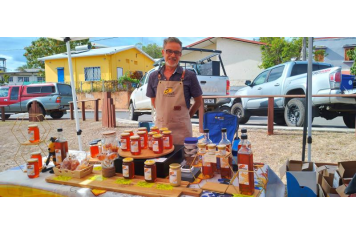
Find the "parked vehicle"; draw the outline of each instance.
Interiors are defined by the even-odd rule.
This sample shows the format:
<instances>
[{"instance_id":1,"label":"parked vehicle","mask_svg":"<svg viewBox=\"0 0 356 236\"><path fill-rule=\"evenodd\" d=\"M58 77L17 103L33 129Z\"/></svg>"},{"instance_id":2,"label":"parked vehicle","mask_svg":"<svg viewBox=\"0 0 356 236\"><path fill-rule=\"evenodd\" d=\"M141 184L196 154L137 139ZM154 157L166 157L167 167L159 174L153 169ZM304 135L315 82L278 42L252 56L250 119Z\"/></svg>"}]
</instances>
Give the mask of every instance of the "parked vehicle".
<instances>
[{"instance_id":1,"label":"parked vehicle","mask_svg":"<svg viewBox=\"0 0 356 236\"><path fill-rule=\"evenodd\" d=\"M203 96L221 96L230 94L230 81L226 74L220 55L222 51L193 48L183 48L183 51L187 50L203 52L211 52L213 54L198 61L180 61L180 65L187 69L195 72L203 92ZM130 119L133 120L138 120L138 117L143 114L154 114L154 109L152 109L151 99L145 95L150 74L161 67L164 61L163 58L155 63L156 67L145 74L131 95L129 103ZM205 111L211 111L217 109L221 105L230 102L231 98L212 98L210 99L204 99L204 103ZM220 61L214 61L214 65L211 59L213 57L218 57ZM220 65L225 75L220 76ZM214 73L211 67L218 68Z\"/></svg>"},{"instance_id":2,"label":"parked vehicle","mask_svg":"<svg viewBox=\"0 0 356 236\"><path fill-rule=\"evenodd\" d=\"M307 61L294 61L278 65L267 69L260 73L252 82L249 80L245 81L247 86L237 91L234 95L306 95ZM312 97L313 113L313 117L322 117L328 120L334 119L339 116L343 116L343 120L347 127L351 128L355 128L355 122L356 102L354 98L332 97ZM340 67L334 67L330 64L313 62L312 85L312 94L315 95L319 94L326 95L340 94L344 93L340 88L342 77ZM276 124L301 127L304 123L306 107L305 98L284 98L276 97L274 101L274 121ZM233 99L229 105L231 108L231 113L240 116L239 123L243 124L247 122L251 116L267 116L268 98L255 97L257 98L239 98ZM352 90L347 90L346 93L356 93L355 85Z\"/></svg>"},{"instance_id":3,"label":"parked vehicle","mask_svg":"<svg viewBox=\"0 0 356 236\"><path fill-rule=\"evenodd\" d=\"M54 119L59 119L65 114L67 109L69 109L69 102L73 100L72 95L71 86L66 84L58 83L43 83L39 84L21 85L16 85L0 86L0 105L5 107L6 118L9 118L11 114L22 113L28 112L34 100L38 102L42 111L43 115L50 115Z\"/></svg>"}]
</instances>

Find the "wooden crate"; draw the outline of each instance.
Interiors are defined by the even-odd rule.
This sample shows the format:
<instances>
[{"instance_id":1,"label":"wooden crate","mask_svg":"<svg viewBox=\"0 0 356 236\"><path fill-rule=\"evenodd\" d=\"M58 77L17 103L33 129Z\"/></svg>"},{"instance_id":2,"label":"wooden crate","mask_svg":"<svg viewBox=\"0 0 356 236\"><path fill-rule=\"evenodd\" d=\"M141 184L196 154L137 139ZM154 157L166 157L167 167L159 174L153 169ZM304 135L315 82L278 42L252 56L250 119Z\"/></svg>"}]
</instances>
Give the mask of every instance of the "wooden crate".
<instances>
[{"instance_id":1,"label":"wooden crate","mask_svg":"<svg viewBox=\"0 0 356 236\"><path fill-rule=\"evenodd\" d=\"M88 167L82 170L77 170L73 171L64 169L64 170L59 169L58 167L54 167L53 170L54 170L54 174L58 176L66 176L76 178L82 178L92 173L93 169L93 165L89 165Z\"/></svg>"}]
</instances>

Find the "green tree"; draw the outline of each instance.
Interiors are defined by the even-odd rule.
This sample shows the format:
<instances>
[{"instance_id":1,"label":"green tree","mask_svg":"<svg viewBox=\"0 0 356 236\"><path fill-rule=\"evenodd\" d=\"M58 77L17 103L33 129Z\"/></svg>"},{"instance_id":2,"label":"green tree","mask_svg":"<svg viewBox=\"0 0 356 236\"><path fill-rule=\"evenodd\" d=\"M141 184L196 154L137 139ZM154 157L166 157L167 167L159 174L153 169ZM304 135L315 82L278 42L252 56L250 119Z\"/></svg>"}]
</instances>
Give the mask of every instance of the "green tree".
<instances>
[{"instance_id":1,"label":"green tree","mask_svg":"<svg viewBox=\"0 0 356 236\"><path fill-rule=\"evenodd\" d=\"M163 48L155 43L153 44L149 44L146 46L144 46L140 43L139 43L135 45L140 48L141 46L142 48L142 50L153 58L161 58L162 56L162 52L161 54L162 49Z\"/></svg>"},{"instance_id":2,"label":"green tree","mask_svg":"<svg viewBox=\"0 0 356 236\"><path fill-rule=\"evenodd\" d=\"M352 49L348 51L347 50L347 55L349 58L349 59L354 61L353 64L350 69L350 74L355 75L356 75L356 49Z\"/></svg>"},{"instance_id":3,"label":"green tree","mask_svg":"<svg viewBox=\"0 0 356 236\"><path fill-rule=\"evenodd\" d=\"M1 78L0 83L1 85L6 84L10 81L9 80L10 76L6 74L1 77L0 78ZM4 72L0 70L0 74L2 72Z\"/></svg>"},{"instance_id":4,"label":"green tree","mask_svg":"<svg viewBox=\"0 0 356 236\"><path fill-rule=\"evenodd\" d=\"M21 66L16 69L16 71L23 72L25 72L25 69L30 69L30 67L26 64L25 64Z\"/></svg>"}]
</instances>

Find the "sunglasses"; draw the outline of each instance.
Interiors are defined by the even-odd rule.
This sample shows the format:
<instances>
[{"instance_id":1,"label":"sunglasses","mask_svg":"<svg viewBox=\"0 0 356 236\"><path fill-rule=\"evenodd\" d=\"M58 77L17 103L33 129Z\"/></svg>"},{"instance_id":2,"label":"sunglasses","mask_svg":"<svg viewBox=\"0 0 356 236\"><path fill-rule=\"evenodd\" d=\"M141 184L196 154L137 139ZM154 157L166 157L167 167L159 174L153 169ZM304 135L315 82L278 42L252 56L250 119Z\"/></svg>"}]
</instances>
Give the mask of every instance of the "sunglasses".
<instances>
[{"instance_id":1,"label":"sunglasses","mask_svg":"<svg viewBox=\"0 0 356 236\"><path fill-rule=\"evenodd\" d=\"M169 49L165 49L165 52L170 55L174 53L176 56L180 56L182 53L181 51L174 51Z\"/></svg>"}]
</instances>

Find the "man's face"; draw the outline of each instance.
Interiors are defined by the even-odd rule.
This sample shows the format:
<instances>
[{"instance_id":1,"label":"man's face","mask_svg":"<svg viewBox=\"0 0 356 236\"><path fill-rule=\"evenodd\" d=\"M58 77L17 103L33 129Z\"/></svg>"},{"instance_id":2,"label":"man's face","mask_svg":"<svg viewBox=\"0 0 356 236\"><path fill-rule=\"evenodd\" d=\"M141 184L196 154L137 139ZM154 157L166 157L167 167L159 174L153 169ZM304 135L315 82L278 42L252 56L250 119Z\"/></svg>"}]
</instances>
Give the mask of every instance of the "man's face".
<instances>
[{"instance_id":1,"label":"man's face","mask_svg":"<svg viewBox=\"0 0 356 236\"><path fill-rule=\"evenodd\" d=\"M181 55L181 51L182 49L179 43L173 42L169 42L164 46L166 47L162 50L162 54L165 60L165 62L166 66L176 68L179 63L179 62Z\"/></svg>"}]
</instances>

